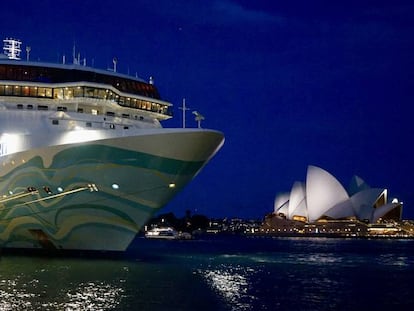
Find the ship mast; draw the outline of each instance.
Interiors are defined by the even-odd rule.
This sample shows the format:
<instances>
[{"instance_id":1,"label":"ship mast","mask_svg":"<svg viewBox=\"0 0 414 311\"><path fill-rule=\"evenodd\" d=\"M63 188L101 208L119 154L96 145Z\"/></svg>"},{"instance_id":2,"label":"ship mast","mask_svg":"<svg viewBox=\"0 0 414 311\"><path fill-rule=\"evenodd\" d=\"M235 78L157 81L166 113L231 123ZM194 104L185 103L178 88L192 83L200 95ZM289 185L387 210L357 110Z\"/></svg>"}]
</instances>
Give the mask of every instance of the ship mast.
<instances>
[{"instance_id":1,"label":"ship mast","mask_svg":"<svg viewBox=\"0 0 414 311\"><path fill-rule=\"evenodd\" d=\"M188 110L189 110L191 109L186 107L186 103L185 98L183 98L182 107L179 107L180 110L182 110L182 118L183 122L182 127L185 128L186 126L186 120L185 118L187 109Z\"/></svg>"}]
</instances>

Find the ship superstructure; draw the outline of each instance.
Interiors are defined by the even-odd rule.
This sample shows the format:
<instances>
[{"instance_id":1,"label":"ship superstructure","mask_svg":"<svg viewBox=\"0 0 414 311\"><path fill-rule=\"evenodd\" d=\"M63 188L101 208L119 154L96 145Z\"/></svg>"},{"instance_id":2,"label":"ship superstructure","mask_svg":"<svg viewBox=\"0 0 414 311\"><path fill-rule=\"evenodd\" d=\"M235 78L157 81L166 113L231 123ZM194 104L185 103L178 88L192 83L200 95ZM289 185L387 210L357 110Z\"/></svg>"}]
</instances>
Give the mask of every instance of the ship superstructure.
<instances>
[{"instance_id":1,"label":"ship superstructure","mask_svg":"<svg viewBox=\"0 0 414 311\"><path fill-rule=\"evenodd\" d=\"M172 117L172 104L161 99L153 83L111 71L100 70L76 64L52 64L17 60L10 57L0 57L0 246L10 248L27 248L103 250L124 251L144 223L155 213L172 199L199 171L220 148L224 140L221 132L197 128L166 129L161 126L161 122Z\"/></svg>"}]
</instances>

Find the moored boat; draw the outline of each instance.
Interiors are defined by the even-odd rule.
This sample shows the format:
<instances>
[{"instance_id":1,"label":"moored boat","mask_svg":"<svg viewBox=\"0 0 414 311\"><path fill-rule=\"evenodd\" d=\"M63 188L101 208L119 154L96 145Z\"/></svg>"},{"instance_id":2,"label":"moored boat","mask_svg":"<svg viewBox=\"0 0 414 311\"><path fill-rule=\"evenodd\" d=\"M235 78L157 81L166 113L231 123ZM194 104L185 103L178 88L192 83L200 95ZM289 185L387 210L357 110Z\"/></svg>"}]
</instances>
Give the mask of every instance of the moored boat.
<instances>
[{"instance_id":1,"label":"moored boat","mask_svg":"<svg viewBox=\"0 0 414 311\"><path fill-rule=\"evenodd\" d=\"M161 228L157 227L152 229L151 229L146 232L145 235L146 238L155 239L178 239L179 235L177 231L174 229L170 227L163 227Z\"/></svg>"},{"instance_id":2,"label":"moored boat","mask_svg":"<svg viewBox=\"0 0 414 311\"><path fill-rule=\"evenodd\" d=\"M160 239L175 240L179 239L180 240L187 240L192 239L192 235L190 233L186 232L176 231L174 228L170 227L155 227L145 232L145 237L151 239Z\"/></svg>"}]
</instances>

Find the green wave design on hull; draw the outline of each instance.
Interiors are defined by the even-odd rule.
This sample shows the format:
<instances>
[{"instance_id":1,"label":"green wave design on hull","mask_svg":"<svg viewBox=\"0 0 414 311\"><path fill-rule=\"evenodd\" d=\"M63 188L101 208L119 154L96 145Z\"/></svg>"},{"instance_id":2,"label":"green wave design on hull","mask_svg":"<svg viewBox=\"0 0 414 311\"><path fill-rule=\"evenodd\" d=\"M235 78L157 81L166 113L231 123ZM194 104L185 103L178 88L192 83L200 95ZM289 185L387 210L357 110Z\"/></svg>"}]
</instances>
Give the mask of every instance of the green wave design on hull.
<instances>
[{"instance_id":1,"label":"green wave design on hull","mask_svg":"<svg viewBox=\"0 0 414 311\"><path fill-rule=\"evenodd\" d=\"M0 177L0 192L4 195L0 202L0 239L5 246L22 243L36 247L44 247L46 239L52 245L71 245L71 237L79 235L76 231L95 230L100 227L118 231L121 237L124 233L130 238L131 234L135 234L144 223L194 176L204 163L183 161L155 156L148 154L102 145L80 145L61 150L51 147L51 152L57 151L50 166L44 167L42 157L38 155L18 166L5 175ZM41 189L45 184L54 190L61 186L65 189L75 189L73 194L45 194ZM125 190L116 191L109 186L99 184L113 179L117 181L126 181ZM90 193L89 189L75 190L92 182L98 185L99 191ZM175 190L166 187L168 180L175 180L180 184ZM31 193L26 189L30 186L36 187L38 191ZM117 247L108 245L108 248L114 249ZM7 195L10 190L14 193Z\"/></svg>"},{"instance_id":2,"label":"green wave design on hull","mask_svg":"<svg viewBox=\"0 0 414 311\"><path fill-rule=\"evenodd\" d=\"M69 166L75 166L80 164L93 162L94 163L111 163L119 165L123 165L144 167L148 169L155 170L168 174L183 174L185 175L194 173L202 166L203 162L190 162L156 156L148 154L102 145L86 145L64 150L55 155L52 165L49 167L52 169L57 169ZM82 155L82 159L77 159L80 152ZM95 157L99 153L99 158ZM116 158L113 157L116 152Z\"/></svg>"}]
</instances>

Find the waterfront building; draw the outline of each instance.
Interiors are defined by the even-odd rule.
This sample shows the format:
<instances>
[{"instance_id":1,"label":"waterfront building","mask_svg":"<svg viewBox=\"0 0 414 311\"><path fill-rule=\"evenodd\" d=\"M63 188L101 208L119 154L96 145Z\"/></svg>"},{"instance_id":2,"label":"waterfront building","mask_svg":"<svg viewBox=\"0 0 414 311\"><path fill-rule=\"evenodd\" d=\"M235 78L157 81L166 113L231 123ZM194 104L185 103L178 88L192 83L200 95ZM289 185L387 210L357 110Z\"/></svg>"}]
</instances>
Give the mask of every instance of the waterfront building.
<instances>
[{"instance_id":1,"label":"waterfront building","mask_svg":"<svg viewBox=\"0 0 414 311\"><path fill-rule=\"evenodd\" d=\"M356 176L352 178L350 189L347 191L335 177L325 170L315 166L309 166L307 171L306 182L295 182L292 187L290 193L283 193L275 197L274 214L286 219L296 221L307 223L313 223L323 220L357 220L366 223L375 223L386 220L391 221L397 221L401 220L402 210L402 203L395 199L390 202L388 198L388 190L383 188L370 188L361 178Z\"/></svg>"}]
</instances>

